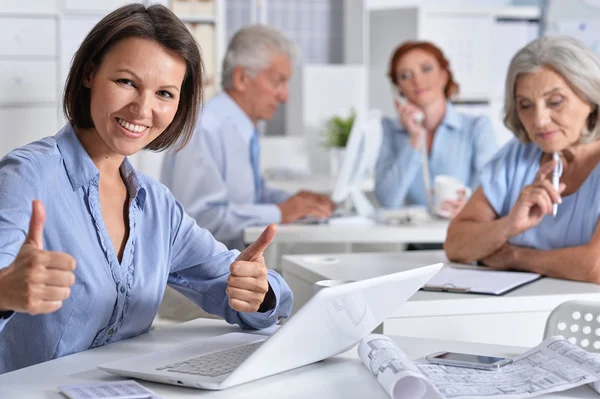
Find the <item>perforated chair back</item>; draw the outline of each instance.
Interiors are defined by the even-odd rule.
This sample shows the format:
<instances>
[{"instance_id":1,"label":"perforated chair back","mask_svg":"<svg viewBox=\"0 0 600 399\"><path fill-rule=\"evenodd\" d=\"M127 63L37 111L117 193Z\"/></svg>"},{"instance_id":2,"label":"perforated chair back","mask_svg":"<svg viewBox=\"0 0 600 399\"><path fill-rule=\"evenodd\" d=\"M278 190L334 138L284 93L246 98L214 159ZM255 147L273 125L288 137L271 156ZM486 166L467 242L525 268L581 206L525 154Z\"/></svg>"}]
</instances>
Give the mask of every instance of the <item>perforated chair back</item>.
<instances>
[{"instance_id":1,"label":"perforated chair back","mask_svg":"<svg viewBox=\"0 0 600 399\"><path fill-rule=\"evenodd\" d=\"M600 353L600 302L596 301L573 300L562 303L552 311L547 320L543 339L553 336L560 335L564 337L570 342L590 352Z\"/></svg>"}]
</instances>

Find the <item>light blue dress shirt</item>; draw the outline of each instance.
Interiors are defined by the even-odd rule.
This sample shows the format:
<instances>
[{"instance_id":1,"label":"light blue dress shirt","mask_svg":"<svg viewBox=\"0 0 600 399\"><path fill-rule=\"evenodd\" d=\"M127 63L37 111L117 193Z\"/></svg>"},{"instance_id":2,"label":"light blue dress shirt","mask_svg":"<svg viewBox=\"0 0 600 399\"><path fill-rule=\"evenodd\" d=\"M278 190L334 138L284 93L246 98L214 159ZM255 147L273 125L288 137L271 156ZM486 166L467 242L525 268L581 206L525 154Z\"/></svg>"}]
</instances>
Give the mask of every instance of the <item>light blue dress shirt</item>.
<instances>
[{"instance_id":1,"label":"light blue dress shirt","mask_svg":"<svg viewBox=\"0 0 600 399\"><path fill-rule=\"evenodd\" d=\"M243 249L242 235L244 228L253 225L262 225L281 222L281 212L275 204L288 200L289 194L280 190L269 189L260 178L260 195L256 196L254 177L250 146L255 127L249 118L227 93L221 91L205 104L190 143L181 151L167 153L162 167L161 180L182 204L189 215L196 219L199 224L210 231L217 239L231 248Z\"/></svg>"},{"instance_id":2,"label":"light blue dress shirt","mask_svg":"<svg viewBox=\"0 0 600 399\"><path fill-rule=\"evenodd\" d=\"M435 175L448 175L456 177L474 190L478 185L478 174L483 166L498 149L490 119L484 116L475 117L457 112L453 105L447 102L444 119L436 131L429 156L429 170L432 188ZM388 208L397 208L405 205L428 205L423 181L421 152L410 145L408 133L396 118L383 118L383 138L375 173L375 194L381 206Z\"/></svg>"},{"instance_id":3,"label":"light blue dress shirt","mask_svg":"<svg viewBox=\"0 0 600 399\"><path fill-rule=\"evenodd\" d=\"M556 217L547 214L538 225L509 240L512 244L525 247L547 250L579 246L588 244L598 224L600 213L600 163L593 170L578 190L570 195L562 197L562 204L559 204ZM520 193L524 187L534 182L536 175L539 171L542 152L540 148L532 143L524 144L514 139L504 146L483 169L480 177L482 190L494 210L499 217L506 217L515 204Z\"/></svg>"},{"instance_id":4,"label":"light blue dress shirt","mask_svg":"<svg viewBox=\"0 0 600 399\"><path fill-rule=\"evenodd\" d=\"M130 196L128 211L129 235L120 263L103 222L98 193L99 171L80 143L71 126L67 125L57 134L13 151L0 160L0 267L5 267L13 261L26 236L31 216L32 199L41 199L47 211L43 237L44 249L72 254L76 261L76 282L72 287L70 296L59 310L50 314L33 316L23 313L15 313L8 319L0 321L0 373L6 372L138 335L148 331L159 307L167 283L208 311L245 328L261 328L270 326L290 313L293 295L283 279L275 272L269 271L268 279L277 299L277 306L267 313L241 313L230 309L225 291L230 265L240 252L230 251L186 214L167 188L150 178L135 171L127 159L122 163L121 172Z\"/></svg>"}]
</instances>

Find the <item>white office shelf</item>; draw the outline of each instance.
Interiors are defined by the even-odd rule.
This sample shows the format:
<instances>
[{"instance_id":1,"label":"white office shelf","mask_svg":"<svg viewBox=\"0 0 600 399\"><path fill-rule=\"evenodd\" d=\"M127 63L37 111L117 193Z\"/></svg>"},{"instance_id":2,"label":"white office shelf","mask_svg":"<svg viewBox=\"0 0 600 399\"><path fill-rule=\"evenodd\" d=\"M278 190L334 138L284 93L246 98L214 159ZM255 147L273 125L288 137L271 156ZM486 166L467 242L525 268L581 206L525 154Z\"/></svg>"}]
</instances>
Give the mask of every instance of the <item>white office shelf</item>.
<instances>
[{"instance_id":1,"label":"white office shelf","mask_svg":"<svg viewBox=\"0 0 600 399\"><path fill-rule=\"evenodd\" d=\"M193 23L204 24L213 24L217 23L217 18L218 17L209 15L205 16L180 15L176 15L185 23L190 23L195 24Z\"/></svg>"},{"instance_id":2,"label":"white office shelf","mask_svg":"<svg viewBox=\"0 0 600 399\"><path fill-rule=\"evenodd\" d=\"M450 15L459 15L463 16L472 15L488 15L497 19L501 18L514 19L534 19L540 19L541 15L541 10L537 7L525 6L503 7L450 7L443 7L421 6L419 9L427 13L436 13ZM404 7L408 9L412 7Z\"/></svg>"}]
</instances>

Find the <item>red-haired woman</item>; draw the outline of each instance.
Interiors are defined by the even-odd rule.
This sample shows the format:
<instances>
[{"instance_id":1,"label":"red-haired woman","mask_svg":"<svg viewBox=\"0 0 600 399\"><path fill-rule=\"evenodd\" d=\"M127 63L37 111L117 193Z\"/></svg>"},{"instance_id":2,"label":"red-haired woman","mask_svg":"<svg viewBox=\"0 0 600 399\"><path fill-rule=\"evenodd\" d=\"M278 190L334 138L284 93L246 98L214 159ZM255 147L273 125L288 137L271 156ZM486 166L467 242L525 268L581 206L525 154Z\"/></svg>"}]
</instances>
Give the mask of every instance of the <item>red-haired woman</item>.
<instances>
[{"instance_id":1,"label":"red-haired woman","mask_svg":"<svg viewBox=\"0 0 600 399\"><path fill-rule=\"evenodd\" d=\"M474 191L478 184L478 175L481 168L498 149L489 118L482 116L475 117L457 112L449 100L458 93L459 86L454 80L447 60L440 49L431 43L410 41L403 44L395 50L390 62L388 76L398 92L406 101L394 100L398 116L382 120L384 136L376 168L375 195L384 208L396 208L408 204L427 205L427 200L422 173L422 158L419 151L425 141L429 162L429 168L431 183L436 175L450 175L460 180ZM459 214L467 199L459 196L458 201L447 201L443 204L450 219ZM420 113L423 121L416 122L415 117Z\"/></svg>"}]
</instances>

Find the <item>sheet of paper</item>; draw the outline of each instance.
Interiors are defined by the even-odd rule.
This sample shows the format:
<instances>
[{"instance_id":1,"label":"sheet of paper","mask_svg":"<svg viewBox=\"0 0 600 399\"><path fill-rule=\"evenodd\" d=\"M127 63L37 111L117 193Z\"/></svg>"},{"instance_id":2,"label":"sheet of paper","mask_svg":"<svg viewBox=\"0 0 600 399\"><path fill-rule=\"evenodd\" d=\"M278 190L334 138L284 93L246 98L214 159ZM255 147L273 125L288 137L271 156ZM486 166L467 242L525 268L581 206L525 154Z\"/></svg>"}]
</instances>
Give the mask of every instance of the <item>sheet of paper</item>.
<instances>
[{"instance_id":1,"label":"sheet of paper","mask_svg":"<svg viewBox=\"0 0 600 399\"><path fill-rule=\"evenodd\" d=\"M95 383L59 386L58 389L70 399L161 399L158 395L133 380L118 381Z\"/></svg>"},{"instance_id":2,"label":"sheet of paper","mask_svg":"<svg viewBox=\"0 0 600 399\"><path fill-rule=\"evenodd\" d=\"M391 339L383 335L375 334L371 334L360 342L358 349L359 355L365 365L376 377L384 389L392 399L398 398L411 399L420 399L424 397L433 398L441 398L440 394L434 390L432 386L418 368L397 346Z\"/></svg>"},{"instance_id":3,"label":"sheet of paper","mask_svg":"<svg viewBox=\"0 0 600 399\"><path fill-rule=\"evenodd\" d=\"M549 338L536 347L514 359L514 363L496 370L484 370L438 365L427 363L412 363L396 345L389 338L379 335L371 335L359 344L359 355L365 364L377 378L391 398L421 399L428 393L433 397L449 398L453 399L492 398L520 399L533 397L552 392L557 392L600 380L600 359L560 337ZM414 390L415 380L419 381L420 389ZM410 396L403 393L409 392Z\"/></svg>"}]
</instances>

